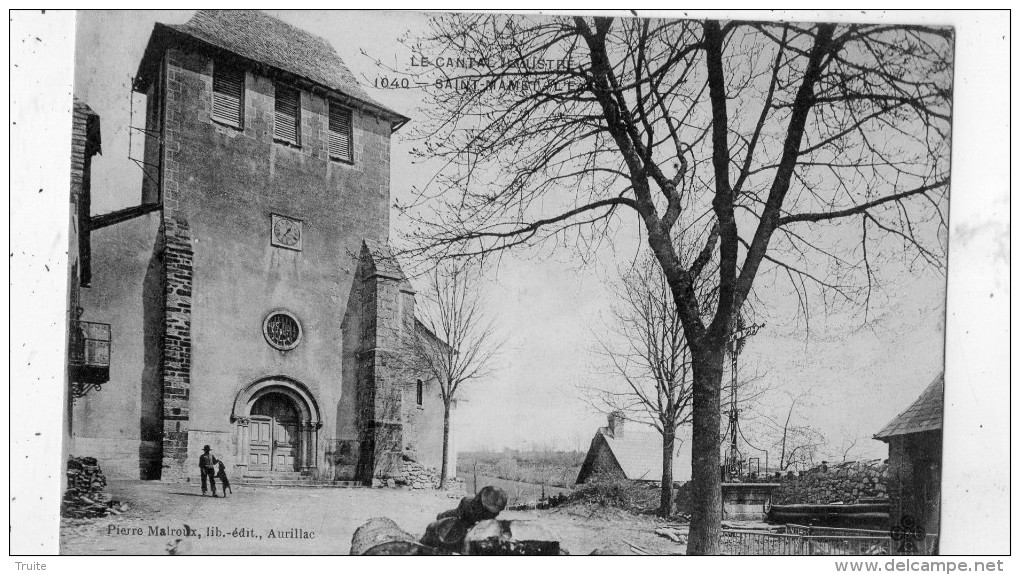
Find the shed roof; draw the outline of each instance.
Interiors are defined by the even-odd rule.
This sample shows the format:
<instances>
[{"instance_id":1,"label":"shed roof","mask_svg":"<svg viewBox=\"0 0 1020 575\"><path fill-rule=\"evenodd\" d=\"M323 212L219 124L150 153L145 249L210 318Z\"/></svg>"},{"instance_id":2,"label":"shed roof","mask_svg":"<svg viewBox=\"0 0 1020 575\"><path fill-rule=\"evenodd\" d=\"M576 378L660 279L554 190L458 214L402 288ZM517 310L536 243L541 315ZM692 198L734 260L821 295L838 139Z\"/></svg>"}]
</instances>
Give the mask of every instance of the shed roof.
<instances>
[{"instance_id":1,"label":"shed roof","mask_svg":"<svg viewBox=\"0 0 1020 575\"><path fill-rule=\"evenodd\" d=\"M891 437L908 434L942 429L944 404L944 374L939 374L910 406L896 417L873 437L886 442Z\"/></svg>"},{"instance_id":2,"label":"shed roof","mask_svg":"<svg viewBox=\"0 0 1020 575\"><path fill-rule=\"evenodd\" d=\"M348 97L399 124L406 122L407 117L377 102L366 93L330 43L322 38L257 10L199 10L184 24L156 24L138 71L138 89L148 85L162 52L162 48L170 36L183 36L244 58L299 77L332 91Z\"/></svg>"}]
</instances>

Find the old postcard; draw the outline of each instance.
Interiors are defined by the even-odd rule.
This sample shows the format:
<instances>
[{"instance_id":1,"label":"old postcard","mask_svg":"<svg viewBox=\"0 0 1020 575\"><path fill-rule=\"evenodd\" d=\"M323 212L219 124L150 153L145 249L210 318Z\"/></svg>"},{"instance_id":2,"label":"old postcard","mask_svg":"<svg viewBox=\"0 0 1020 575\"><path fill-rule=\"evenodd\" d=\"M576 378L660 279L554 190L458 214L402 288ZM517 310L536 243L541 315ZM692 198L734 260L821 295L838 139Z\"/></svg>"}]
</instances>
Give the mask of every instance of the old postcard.
<instances>
[{"instance_id":1,"label":"old postcard","mask_svg":"<svg viewBox=\"0 0 1020 575\"><path fill-rule=\"evenodd\" d=\"M809 555L896 556L1009 551L962 544L943 534L966 525L947 500L947 397L973 384L946 369L947 307L951 194L964 193L953 158L958 30L952 23L908 14L841 18L686 17L682 14L559 14L203 10L195 11L79 11L75 17L69 208L67 266L60 466L60 555L376 555Z\"/></svg>"}]
</instances>

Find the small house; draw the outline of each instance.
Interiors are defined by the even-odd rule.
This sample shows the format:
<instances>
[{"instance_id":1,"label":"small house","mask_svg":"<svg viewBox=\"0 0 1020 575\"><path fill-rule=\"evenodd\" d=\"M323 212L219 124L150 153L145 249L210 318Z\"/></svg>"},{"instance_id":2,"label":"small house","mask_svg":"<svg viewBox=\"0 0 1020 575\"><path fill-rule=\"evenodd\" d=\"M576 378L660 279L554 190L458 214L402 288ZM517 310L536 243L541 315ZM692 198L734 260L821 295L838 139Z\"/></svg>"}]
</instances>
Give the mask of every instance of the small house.
<instances>
[{"instance_id":1,"label":"small house","mask_svg":"<svg viewBox=\"0 0 1020 575\"><path fill-rule=\"evenodd\" d=\"M629 428L625 430L623 413L614 412L608 415L608 425L599 429L596 433L578 475L576 483L581 484L595 477L651 482L662 482L663 454L662 435L654 431L636 431ZM691 466L689 445L677 439L673 456L673 481L677 482L689 480Z\"/></svg>"},{"instance_id":2,"label":"small house","mask_svg":"<svg viewBox=\"0 0 1020 575\"><path fill-rule=\"evenodd\" d=\"M944 400L944 377L941 373L928 386L914 402L873 437L889 445L889 473L890 521L892 526L901 525L907 517L929 534L939 533L943 414Z\"/></svg>"}]
</instances>

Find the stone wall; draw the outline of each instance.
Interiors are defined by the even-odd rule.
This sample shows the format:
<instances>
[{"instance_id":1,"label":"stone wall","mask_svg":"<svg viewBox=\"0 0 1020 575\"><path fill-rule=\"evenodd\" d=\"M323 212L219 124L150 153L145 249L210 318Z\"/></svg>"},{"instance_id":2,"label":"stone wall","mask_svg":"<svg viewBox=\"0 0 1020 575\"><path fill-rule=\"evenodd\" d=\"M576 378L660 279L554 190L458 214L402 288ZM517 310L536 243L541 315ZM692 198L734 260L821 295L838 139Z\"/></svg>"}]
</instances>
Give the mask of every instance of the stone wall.
<instances>
[{"instance_id":1,"label":"stone wall","mask_svg":"<svg viewBox=\"0 0 1020 575\"><path fill-rule=\"evenodd\" d=\"M423 464L416 461L406 460L403 463L403 473L395 479L395 485L403 486L407 486L413 489L439 489L440 485L440 469ZM451 479L448 490L465 491L465 483L462 478L456 477Z\"/></svg>"},{"instance_id":2,"label":"stone wall","mask_svg":"<svg viewBox=\"0 0 1020 575\"><path fill-rule=\"evenodd\" d=\"M774 493L773 504L819 504L840 502L845 503L858 503L864 498L888 497L888 466L886 462L877 460L861 461L822 465L793 476L783 476L781 487Z\"/></svg>"},{"instance_id":3,"label":"stone wall","mask_svg":"<svg viewBox=\"0 0 1020 575\"><path fill-rule=\"evenodd\" d=\"M444 406L439 383L433 378L411 375L405 379L403 387L404 455L412 459L437 468L441 466L443 445ZM450 448L450 459L448 463L451 470L456 469L456 401L451 407ZM421 405L417 401L417 382L419 378L423 383L423 395Z\"/></svg>"}]
</instances>

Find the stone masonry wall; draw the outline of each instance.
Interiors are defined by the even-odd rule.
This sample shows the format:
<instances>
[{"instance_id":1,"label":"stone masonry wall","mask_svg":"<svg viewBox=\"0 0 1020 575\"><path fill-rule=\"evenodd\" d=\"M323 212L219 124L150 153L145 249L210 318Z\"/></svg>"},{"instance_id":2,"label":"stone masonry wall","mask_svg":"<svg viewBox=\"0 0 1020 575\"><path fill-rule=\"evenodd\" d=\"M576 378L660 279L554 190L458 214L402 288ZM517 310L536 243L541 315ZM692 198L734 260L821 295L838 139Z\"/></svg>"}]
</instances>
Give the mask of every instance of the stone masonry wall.
<instances>
[{"instance_id":1,"label":"stone masonry wall","mask_svg":"<svg viewBox=\"0 0 1020 575\"><path fill-rule=\"evenodd\" d=\"M183 86L174 69L180 65L179 54L170 50L167 56L170 69L165 90L165 124L163 128L164 150L162 182L164 252L163 271L165 301L162 363L163 389L163 459L161 480L178 481L188 477L185 465L188 455L188 434L190 419L191 358L191 310L194 270L190 228L181 208L180 186L181 168L179 164L183 115Z\"/></svg>"},{"instance_id":2,"label":"stone masonry wall","mask_svg":"<svg viewBox=\"0 0 1020 575\"><path fill-rule=\"evenodd\" d=\"M864 498L888 497L888 464L880 460L869 460L819 466L792 477L785 477L782 481L782 486L774 493L773 504L820 504L841 502L846 503L858 503Z\"/></svg>"},{"instance_id":3,"label":"stone masonry wall","mask_svg":"<svg viewBox=\"0 0 1020 575\"><path fill-rule=\"evenodd\" d=\"M413 489L439 489L441 477L440 469L411 460L404 460L402 468L402 474L395 479L395 485L405 485ZM459 491L465 491L465 483L463 479L458 477L453 477L449 483L448 490Z\"/></svg>"},{"instance_id":4,"label":"stone masonry wall","mask_svg":"<svg viewBox=\"0 0 1020 575\"><path fill-rule=\"evenodd\" d=\"M398 357L403 321L400 312L399 278L385 274L378 270L367 247L362 252L363 289L362 293L366 319L362 337L362 349L359 353L359 378L358 385L359 419L362 435L360 439L361 453L357 478L367 483L376 479L391 479L400 475L403 440L403 395L401 387L405 369Z\"/></svg>"},{"instance_id":5,"label":"stone masonry wall","mask_svg":"<svg viewBox=\"0 0 1020 575\"><path fill-rule=\"evenodd\" d=\"M193 267L193 254L188 235L188 225L182 220L175 220L164 221L166 243L164 255L165 290L166 305L165 309L162 368L163 380L163 467L161 479L173 481L187 478L185 464L188 454L188 433L190 417L189 405L191 382L191 306Z\"/></svg>"}]
</instances>

